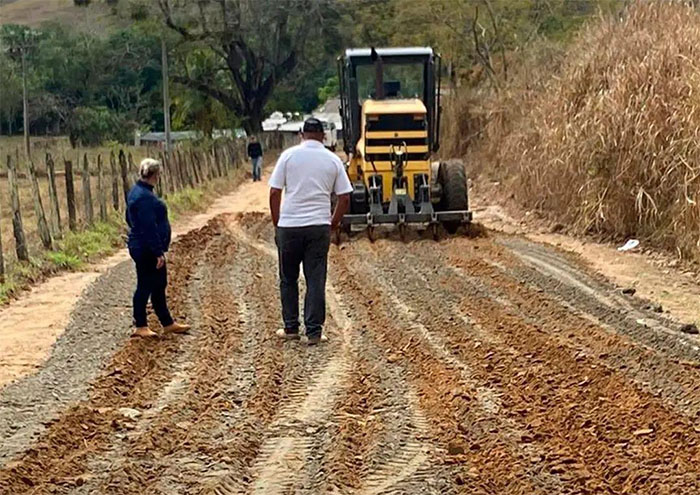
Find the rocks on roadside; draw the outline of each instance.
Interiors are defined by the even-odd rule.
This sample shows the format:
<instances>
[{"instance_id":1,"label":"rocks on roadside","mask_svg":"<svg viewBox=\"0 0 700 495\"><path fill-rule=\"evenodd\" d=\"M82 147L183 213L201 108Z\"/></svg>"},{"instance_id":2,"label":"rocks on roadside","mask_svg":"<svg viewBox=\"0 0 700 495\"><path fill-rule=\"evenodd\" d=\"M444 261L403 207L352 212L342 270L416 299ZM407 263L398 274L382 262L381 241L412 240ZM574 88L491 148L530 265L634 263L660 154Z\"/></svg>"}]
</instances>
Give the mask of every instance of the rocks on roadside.
<instances>
[{"instance_id":1,"label":"rocks on roadside","mask_svg":"<svg viewBox=\"0 0 700 495\"><path fill-rule=\"evenodd\" d=\"M461 455L465 453L465 449L462 445L455 443L450 443L448 446L448 453L450 456Z\"/></svg>"},{"instance_id":2,"label":"rocks on roadside","mask_svg":"<svg viewBox=\"0 0 700 495\"><path fill-rule=\"evenodd\" d=\"M131 408L124 407L119 409L118 408L118 413L126 418L131 420L135 420L142 415L141 411Z\"/></svg>"},{"instance_id":3,"label":"rocks on roadside","mask_svg":"<svg viewBox=\"0 0 700 495\"><path fill-rule=\"evenodd\" d=\"M697 326L696 324L685 324L680 327L680 331L687 334L696 335L700 333L700 331Z\"/></svg>"},{"instance_id":4,"label":"rocks on roadside","mask_svg":"<svg viewBox=\"0 0 700 495\"><path fill-rule=\"evenodd\" d=\"M663 306L660 304L652 303L644 306L644 309L655 312L656 313L663 313Z\"/></svg>"},{"instance_id":5,"label":"rocks on roadside","mask_svg":"<svg viewBox=\"0 0 700 495\"><path fill-rule=\"evenodd\" d=\"M550 228L550 233L555 234L555 233L559 233L565 230L565 225L561 223L554 223Z\"/></svg>"}]
</instances>

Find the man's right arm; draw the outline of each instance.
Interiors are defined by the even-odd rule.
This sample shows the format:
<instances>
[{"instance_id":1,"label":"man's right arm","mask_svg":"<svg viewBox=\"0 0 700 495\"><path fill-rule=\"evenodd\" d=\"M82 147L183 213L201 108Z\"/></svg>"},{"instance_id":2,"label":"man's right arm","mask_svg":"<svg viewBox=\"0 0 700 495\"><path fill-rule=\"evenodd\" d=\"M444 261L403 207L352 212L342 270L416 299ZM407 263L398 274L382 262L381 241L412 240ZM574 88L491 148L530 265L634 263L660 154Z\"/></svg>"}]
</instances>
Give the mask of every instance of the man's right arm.
<instances>
[{"instance_id":1,"label":"man's right arm","mask_svg":"<svg viewBox=\"0 0 700 495\"><path fill-rule=\"evenodd\" d=\"M274 226L277 227L279 222L282 194L282 190L272 187L270 190L269 203L272 221Z\"/></svg>"},{"instance_id":2,"label":"man's right arm","mask_svg":"<svg viewBox=\"0 0 700 495\"><path fill-rule=\"evenodd\" d=\"M283 153L280 157L270 177L269 182L270 187L269 202L270 210L273 224L276 228L279 221L282 196L282 192L286 184L286 167L287 153Z\"/></svg>"},{"instance_id":3,"label":"man's right arm","mask_svg":"<svg viewBox=\"0 0 700 495\"><path fill-rule=\"evenodd\" d=\"M334 230L340 226L343 217L349 209L350 203L350 194L346 193L337 196L337 201L335 209L332 217L331 226Z\"/></svg>"},{"instance_id":4,"label":"man's right arm","mask_svg":"<svg viewBox=\"0 0 700 495\"><path fill-rule=\"evenodd\" d=\"M350 194L353 190L353 188L346 171L343 163L336 157L335 164L336 162L337 173L334 185L333 190L337 197L336 207L333 213L332 220L332 228L338 228L342 221L343 216L348 212L350 205Z\"/></svg>"}]
</instances>

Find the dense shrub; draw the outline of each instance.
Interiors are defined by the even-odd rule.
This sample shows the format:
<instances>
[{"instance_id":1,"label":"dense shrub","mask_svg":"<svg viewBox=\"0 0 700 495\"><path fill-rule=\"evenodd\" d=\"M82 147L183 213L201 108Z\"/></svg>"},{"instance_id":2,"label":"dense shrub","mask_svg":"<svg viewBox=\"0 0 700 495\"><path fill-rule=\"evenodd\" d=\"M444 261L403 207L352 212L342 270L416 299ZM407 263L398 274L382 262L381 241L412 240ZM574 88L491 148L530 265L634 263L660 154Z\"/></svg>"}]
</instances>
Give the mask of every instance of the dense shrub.
<instances>
[{"instance_id":1,"label":"dense shrub","mask_svg":"<svg viewBox=\"0 0 700 495\"><path fill-rule=\"evenodd\" d=\"M648 244L672 250L687 257L700 258L700 57L700 14L691 6L678 2L636 2L622 16L600 20L584 29L567 52L561 68L552 72L547 82L533 93L524 87L496 96L508 118L506 124L488 132L495 119L490 118L481 130L484 138L477 144L480 150L491 150L490 163L508 183L515 198L526 207L539 209L581 233L593 233L609 238L640 237ZM497 105L491 103L490 111L497 114Z\"/></svg>"},{"instance_id":2,"label":"dense shrub","mask_svg":"<svg viewBox=\"0 0 700 495\"><path fill-rule=\"evenodd\" d=\"M78 107L72 112L69 124L69 138L72 146L96 146L108 140L115 140L121 142L128 142L133 135L134 126L106 107Z\"/></svg>"}]
</instances>

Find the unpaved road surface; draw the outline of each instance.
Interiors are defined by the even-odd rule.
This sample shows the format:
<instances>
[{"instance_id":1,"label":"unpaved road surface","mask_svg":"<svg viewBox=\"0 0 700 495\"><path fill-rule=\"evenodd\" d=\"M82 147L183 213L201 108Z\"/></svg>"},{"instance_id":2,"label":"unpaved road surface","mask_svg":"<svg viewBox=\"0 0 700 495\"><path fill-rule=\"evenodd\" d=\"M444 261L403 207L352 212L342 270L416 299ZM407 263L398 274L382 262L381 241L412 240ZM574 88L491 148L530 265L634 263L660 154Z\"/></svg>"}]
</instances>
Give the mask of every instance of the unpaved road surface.
<instances>
[{"instance_id":1,"label":"unpaved road surface","mask_svg":"<svg viewBox=\"0 0 700 495\"><path fill-rule=\"evenodd\" d=\"M79 308L79 298L87 289L96 296L86 298L91 306L94 299L102 307L105 298L98 295L107 292L115 292L97 281L104 274L121 264L131 265L126 249L122 249L106 259L83 270L50 278L20 297L10 305L0 309L0 387L41 368L47 358L56 339L62 335L67 326L74 326L70 321L71 315L75 316L75 310L85 312L84 308ZM193 215L177 221L173 227L173 235L178 236L205 225L209 220L222 213L250 211L265 205L267 190L262 183L248 184L216 199L205 212ZM88 331L99 331L80 322L81 329ZM127 296L123 306L124 314L129 313ZM119 318L117 325L124 326L124 318ZM94 284L103 286L96 290L90 287ZM94 318L98 311L92 311L90 316ZM128 275L125 282L132 283ZM239 170L241 181L244 173ZM95 325L99 326L100 322L96 320ZM128 326L128 315L125 322Z\"/></svg>"},{"instance_id":2,"label":"unpaved road surface","mask_svg":"<svg viewBox=\"0 0 700 495\"><path fill-rule=\"evenodd\" d=\"M0 409L0 442L14 447L0 451L0 493L229 494L698 494L700 489L700 352L698 338L680 333L676 324L643 309L643 303L623 295L568 255L514 236L491 234L477 238L447 237L438 242L417 237L403 244L392 236L373 243L359 236L331 249L327 330L330 342L315 348L273 338L279 324L276 261L272 227L263 213L223 214L177 240L170 258L170 300L176 314L194 324L190 335L150 341L119 339L90 388L49 419L5 401ZM130 288L114 284L107 304L121 308ZM70 337L55 350L78 352L83 339ZM25 425L33 422L46 423L28 435Z\"/></svg>"}]
</instances>

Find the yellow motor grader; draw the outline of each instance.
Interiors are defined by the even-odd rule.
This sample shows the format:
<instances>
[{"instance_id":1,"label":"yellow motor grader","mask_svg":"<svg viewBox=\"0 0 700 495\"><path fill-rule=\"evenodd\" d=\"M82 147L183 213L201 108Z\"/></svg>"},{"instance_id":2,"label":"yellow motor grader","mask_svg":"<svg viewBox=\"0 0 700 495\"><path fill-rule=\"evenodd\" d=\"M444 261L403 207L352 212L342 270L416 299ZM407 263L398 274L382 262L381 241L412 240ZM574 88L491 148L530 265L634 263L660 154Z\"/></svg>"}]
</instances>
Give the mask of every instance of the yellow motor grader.
<instances>
[{"instance_id":1,"label":"yellow motor grader","mask_svg":"<svg viewBox=\"0 0 700 495\"><path fill-rule=\"evenodd\" d=\"M366 229L371 240L375 238L375 227L385 224L397 225L403 239L408 225L412 224L429 228L437 239L440 224L450 233L455 233L461 225L467 226L472 218L468 202L468 190L465 166L460 160L434 161L433 156L439 149L441 101L441 57L428 47L348 49L338 60L344 149L348 157L347 171L353 185L350 210L343 220L343 226L347 232Z\"/></svg>"}]
</instances>

